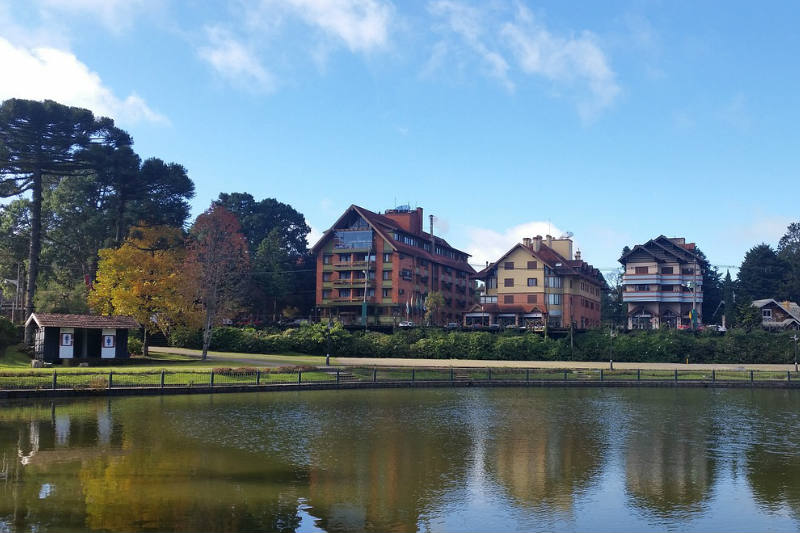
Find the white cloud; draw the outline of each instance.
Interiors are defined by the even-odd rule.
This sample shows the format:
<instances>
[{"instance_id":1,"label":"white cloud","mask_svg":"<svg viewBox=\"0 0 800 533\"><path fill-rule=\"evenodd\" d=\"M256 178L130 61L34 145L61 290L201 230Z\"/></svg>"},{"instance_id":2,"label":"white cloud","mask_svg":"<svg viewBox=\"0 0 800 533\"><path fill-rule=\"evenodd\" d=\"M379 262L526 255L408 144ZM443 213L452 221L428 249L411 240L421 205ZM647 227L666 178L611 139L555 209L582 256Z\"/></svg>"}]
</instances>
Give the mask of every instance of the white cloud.
<instances>
[{"instance_id":1,"label":"white cloud","mask_svg":"<svg viewBox=\"0 0 800 533\"><path fill-rule=\"evenodd\" d=\"M38 0L46 14L55 14L70 13L83 16L88 16L101 22L108 28L116 32L124 30L131 25L137 14L146 10L157 9L160 3L153 0Z\"/></svg>"},{"instance_id":2,"label":"white cloud","mask_svg":"<svg viewBox=\"0 0 800 533\"><path fill-rule=\"evenodd\" d=\"M488 46L485 41L482 20L482 13L476 8L450 0L439 0L429 4L428 8L430 13L436 17L445 19L446 28L461 38L471 50L480 57L484 68L490 75L498 79L503 86L510 91L515 89L514 83L510 80L508 75L509 65L502 55ZM430 66L433 61L440 63L444 45L438 44L434 49L434 55L429 62Z\"/></svg>"},{"instance_id":3,"label":"white cloud","mask_svg":"<svg viewBox=\"0 0 800 533\"><path fill-rule=\"evenodd\" d=\"M565 232L546 221L531 221L506 229L502 233L494 230L482 228L467 228L469 243L464 250L471 255L470 262L477 269L483 268L486 262L495 262L513 246L521 242L523 238L549 234L555 237L562 236Z\"/></svg>"},{"instance_id":4,"label":"white cloud","mask_svg":"<svg viewBox=\"0 0 800 533\"><path fill-rule=\"evenodd\" d=\"M121 100L110 89L104 85L99 75L91 70L72 53L51 47L39 47L35 48L17 47L0 36L0 61L5 71L15 73L0 78L0 100L11 98L20 98L36 100L51 99L67 105L82 107L92 110L96 115L110 117L122 123L149 122L168 123L167 118L151 109L141 97L134 93Z\"/></svg>"},{"instance_id":5,"label":"white cloud","mask_svg":"<svg viewBox=\"0 0 800 533\"><path fill-rule=\"evenodd\" d=\"M255 53L244 44L238 40L228 31L219 27L206 27L206 34L209 42L198 50L199 56L211 65L215 71L235 84L246 88L260 90L274 90L274 80L272 75L262 66Z\"/></svg>"},{"instance_id":6,"label":"white cloud","mask_svg":"<svg viewBox=\"0 0 800 533\"><path fill-rule=\"evenodd\" d=\"M578 105L582 117L589 118L612 103L620 91L613 72L605 55L598 45L592 33L584 31L577 37L561 37L554 34L535 20L532 14L525 7L520 5L514 21L504 24L501 33L508 43L522 70L527 74L538 75L552 81L564 84L585 83L592 98L581 98Z\"/></svg>"},{"instance_id":7,"label":"white cloud","mask_svg":"<svg viewBox=\"0 0 800 533\"><path fill-rule=\"evenodd\" d=\"M391 4L375 0L286 0L289 5L293 7L297 15L310 25L318 27L329 35L342 40L351 51L367 51L385 46L388 40L388 29L393 10Z\"/></svg>"},{"instance_id":8,"label":"white cloud","mask_svg":"<svg viewBox=\"0 0 800 533\"><path fill-rule=\"evenodd\" d=\"M309 248L314 246L322 237L323 233L314 227L310 225L310 231L307 236L307 240Z\"/></svg>"}]
</instances>

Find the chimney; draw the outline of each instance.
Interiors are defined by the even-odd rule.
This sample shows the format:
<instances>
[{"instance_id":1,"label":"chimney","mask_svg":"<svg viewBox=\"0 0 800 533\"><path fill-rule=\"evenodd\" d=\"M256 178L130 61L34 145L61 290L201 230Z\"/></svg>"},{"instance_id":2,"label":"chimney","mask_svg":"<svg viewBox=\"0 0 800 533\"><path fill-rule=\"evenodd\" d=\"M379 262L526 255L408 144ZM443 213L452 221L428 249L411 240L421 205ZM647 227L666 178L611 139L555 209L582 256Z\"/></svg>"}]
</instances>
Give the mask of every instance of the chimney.
<instances>
[{"instance_id":1,"label":"chimney","mask_svg":"<svg viewBox=\"0 0 800 533\"><path fill-rule=\"evenodd\" d=\"M528 248L532 247L531 246L531 238L527 237L523 238L523 245Z\"/></svg>"},{"instance_id":2,"label":"chimney","mask_svg":"<svg viewBox=\"0 0 800 533\"><path fill-rule=\"evenodd\" d=\"M547 246L552 248L552 242L553 238L552 235L548 235L550 234L546 235Z\"/></svg>"},{"instance_id":3,"label":"chimney","mask_svg":"<svg viewBox=\"0 0 800 533\"><path fill-rule=\"evenodd\" d=\"M533 250L534 252L538 252L541 248L542 240L542 235L538 235L533 238Z\"/></svg>"},{"instance_id":4,"label":"chimney","mask_svg":"<svg viewBox=\"0 0 800 533\"><path fill-rule=\"evenodd\" d=\"M581 259L581 252L580 250L576 250L575 255L575 260L580 261Z\"/></svg>"}]
</instances>

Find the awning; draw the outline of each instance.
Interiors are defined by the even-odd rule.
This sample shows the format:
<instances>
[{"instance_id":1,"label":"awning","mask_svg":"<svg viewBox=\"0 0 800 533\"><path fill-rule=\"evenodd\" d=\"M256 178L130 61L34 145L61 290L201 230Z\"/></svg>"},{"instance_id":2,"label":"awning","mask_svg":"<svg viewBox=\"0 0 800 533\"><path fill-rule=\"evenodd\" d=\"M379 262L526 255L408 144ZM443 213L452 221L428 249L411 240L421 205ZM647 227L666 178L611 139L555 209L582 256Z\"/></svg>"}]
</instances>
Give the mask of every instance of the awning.
<instances>
[{"instance_id":1,"label":"awning","mask_svg":"<svg viewBox=\"0 0 800 533\"><path fill-rule=\"evenodd\" d=\"M470 313L465 313L464 317L470 318L474 318L479 317L477 318L484 317L490 317L489 313L482 313L472 312Z\"/></svg>"},{"instance_id":2,"label":"awning","mask_svg":"<svg viewBox=\"0 0 800 533\"><path fill-rule=\"evenodd\" d=\"M544 315L540 312L537 312L533 313L528 313L523 315L524 318L542 318L543 316Z\"/></svg>"},{"instance_id":3,"label":"awning","mask_svg":"<svg viewBox=\"0 0 800 533\"><path fill-rule=\"evenodd\" d=\"M497 318L515 318L516 316L516 314L512 314L506 313L504 314L496 314Z\"/></svg>"}]
</instances>

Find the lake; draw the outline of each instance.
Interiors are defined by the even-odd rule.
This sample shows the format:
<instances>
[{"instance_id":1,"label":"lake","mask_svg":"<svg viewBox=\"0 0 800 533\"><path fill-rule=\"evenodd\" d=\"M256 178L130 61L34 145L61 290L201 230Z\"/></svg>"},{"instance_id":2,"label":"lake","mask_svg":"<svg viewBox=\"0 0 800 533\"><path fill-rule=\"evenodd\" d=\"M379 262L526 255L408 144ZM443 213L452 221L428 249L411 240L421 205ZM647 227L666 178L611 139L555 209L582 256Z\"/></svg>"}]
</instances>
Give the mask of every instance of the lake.
<instances>
[{"instance_id":1,"label":"lake","mask_svg":"<svg viewBox=\"0 0 800 533\"><path fill-rule=\"evenodd\" d=\"M607 531L682 530L709 531L800 530L800 390L581 388L458 388L274 392L0 403L0 531L462 531L576 530Z\"/></svg>"}]
</instances>

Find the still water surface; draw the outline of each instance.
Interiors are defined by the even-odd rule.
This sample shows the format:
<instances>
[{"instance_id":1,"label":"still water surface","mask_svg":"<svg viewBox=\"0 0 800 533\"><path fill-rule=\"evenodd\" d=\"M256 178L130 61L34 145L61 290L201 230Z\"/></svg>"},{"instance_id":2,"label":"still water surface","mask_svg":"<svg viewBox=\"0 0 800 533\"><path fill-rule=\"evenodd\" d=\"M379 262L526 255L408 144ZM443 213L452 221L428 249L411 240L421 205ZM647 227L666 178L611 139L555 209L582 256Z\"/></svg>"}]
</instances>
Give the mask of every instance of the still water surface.
<instances>
[{"instance_id":1,"label":"still water surface","mask_svg":"<svg viewBox=\"0 0 800 533\"><path fill-rule=\"evenodd\" d=\"M768 390L618 389L508 389L314 391L126 398L0 404L0 531L336 531L703 530L799 530L800 522L800 391Z\"/></svg>"}]
</instances>

